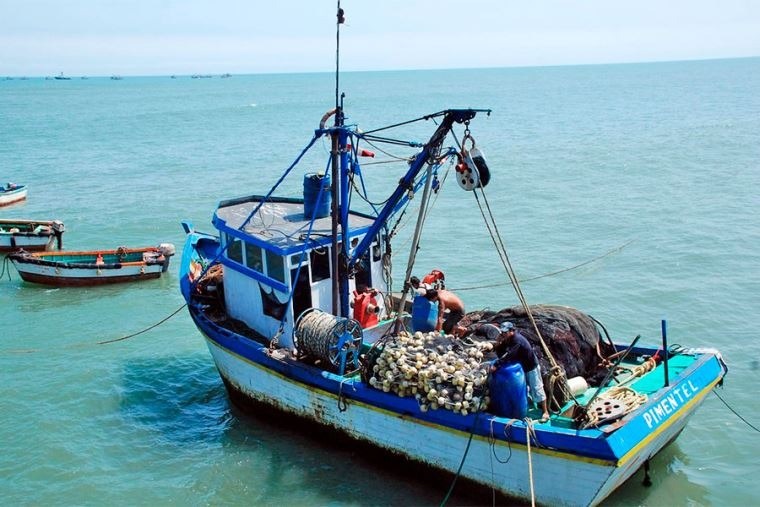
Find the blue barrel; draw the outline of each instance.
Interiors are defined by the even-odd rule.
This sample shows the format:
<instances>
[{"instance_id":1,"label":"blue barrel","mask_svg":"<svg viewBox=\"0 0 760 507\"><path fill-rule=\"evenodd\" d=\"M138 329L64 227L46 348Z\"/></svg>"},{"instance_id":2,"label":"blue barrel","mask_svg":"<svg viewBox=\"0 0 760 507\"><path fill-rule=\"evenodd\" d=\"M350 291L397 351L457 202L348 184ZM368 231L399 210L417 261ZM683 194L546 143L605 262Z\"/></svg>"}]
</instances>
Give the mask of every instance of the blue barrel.
<instances>
[{"instance_id":1,"label":"blue barrel","mask_svg":"<svg viewBox=\"0 0 760 507\"><path fill-rule=\"evenodd\" d=\"M489 387L491 400L490 410L494 415L518 419L522 419L526 417L528 404L527 397L527 387L525 374L522 367L519 363L510 363L503 366L491 374Z\"/></svg>"},{"instance_id":2,"label":"blue barrel","mask_svg":"<svg viewBox=\"0 0 760 507\"><path fill-rule=\"evenodd\" d=\"M413 300L412 307L412 327L413 331L427 332L435 330L437 322L438 310L438 305L421 296L417 295Z\"/></svg>"},{"instance_id":3,"label":"blue barrel","mask_svg":"<svg viewBox=\"0 0 760 507\"><path fill-rule=\"evenodd\" d=\"M331 202L330 179L329 174L315 173L309 173L304 175L304 215L306 219L317 218L323 218L330 215ZM319 194L323 188L321 198ZM316 206L319 199L319 207Z\"/></svg>"}]
</instances>

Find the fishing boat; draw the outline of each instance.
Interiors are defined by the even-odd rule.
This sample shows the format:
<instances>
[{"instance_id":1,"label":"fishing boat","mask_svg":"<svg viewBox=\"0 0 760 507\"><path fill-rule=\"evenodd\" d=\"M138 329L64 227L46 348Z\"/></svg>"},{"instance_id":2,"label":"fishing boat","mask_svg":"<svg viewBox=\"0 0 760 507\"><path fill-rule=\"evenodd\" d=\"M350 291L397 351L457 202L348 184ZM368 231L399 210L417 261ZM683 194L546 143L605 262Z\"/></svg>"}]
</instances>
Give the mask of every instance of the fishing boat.
<instances>
[{"instance_id":1,"label":"fishing boat","mask_svg":"<svg viewBox=\"0 0 760 507\"><path fill-rule=\"evenodd\" d=\"M121 247L109 250L40 252L30 252L23 250L15 251L8 256L24 281L55 286L87 286L126 282L158 278L168 270L170 258L175 254L174 246L169 243L163 243L156 247L129 248Z\"/></svg>"},{"instance_id":2,"label":"fishing boat","mask_svg":"<svg viewBox=\"0 0 760 507\"><path fill-rule=\"evenodd\" d=\"M57 220L45 221L0 219L0 252L7 252L22 249L29 251L51 250L55 247L60 250L63 244L62 239L65 228L63 223Z\"/></svg>"},{"instance_id":3,"label":"fishing boat","mask_svg":"<svg viewBox=\"0 0 760 507\"><path fill-rule=\"evenodd\" d=\"M8 183L0 187L0 206L5 206L27 199L27 186L13 183Z\"/></svg>"},{"instance_id":4,"label":"fishing boat","mask_svg":"<svg viewBox=\"0 0 760 507\"><path fill-rule=\"evenodd\" d=\"M477 116L491 113L486 109L448 109L386 127L363 128L345 123L342 97L336 82L335 108L324 115L306 146L268 191L221 201L212 216L213 233L197 231L190 221L183 222L186 238L180 266L180 289L232 401L250 411L277 415L311 430L316 427L342 435L391 459L445 474L451 481L450 494L457 480L510 497L550 505L597 505L642 468L647 481L649 461L678 436L708 394L722 382L727 370L719 351L668 346L665 321L656 344L639 345L640 337L615 340L601 323L577 309L527 303L488 205L486 186L498 184L472 134ZM497 312L482 310L455 316L424 293L412 291L416 256L423 227L437 218L428 212L431 197L445 185L472 195L482 214L495 251L520 303ZM544 421L542 411L528 403L524 373L519 365L508 364L491 372L506 322L528 337L541 367L551 415ZM379 145L408 149L397 185L381 196L371 193L361 171L362 160ZM413 201L418 204L417 223L407 253L393 247L396 227ZM332 146L323 173L296 170L298 163L323 138ZM397 133L419 122L435 123L431 137L420 140ZM303 177L304 197L278 196L286 180ZM434 269L424 280L439 296L445 289L445 274ZM393 282L393 259L405 261L404 280ZM489 325L498 330L496 337L478 332ZM442 328L439 317L455 318L452 326ZM463 262L458 252L452 252L452 266Z\"/></svg>"}]
</instances>

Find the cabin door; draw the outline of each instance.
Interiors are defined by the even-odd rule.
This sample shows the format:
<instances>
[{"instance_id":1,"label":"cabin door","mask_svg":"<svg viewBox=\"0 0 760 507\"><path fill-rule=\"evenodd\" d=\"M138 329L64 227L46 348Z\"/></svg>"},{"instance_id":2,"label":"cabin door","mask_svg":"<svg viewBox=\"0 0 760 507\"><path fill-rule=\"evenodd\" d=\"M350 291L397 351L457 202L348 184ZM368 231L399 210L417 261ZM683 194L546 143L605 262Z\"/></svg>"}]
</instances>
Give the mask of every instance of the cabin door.
<instances>
[{"instance_id":1,"label":"cabin door","mask_svg":"<svg viewBox=\"0 0 760 507\"><path fill-rule=\"evenodd\" d=\"M294 321L305 310L312 307L311 287L309 281L309 266L304 264L301 268L300 274L298 276L298 280L296 280L297 267L291 269L291 278L293 290L293 309Z\"/></svg>"}]
</instances>

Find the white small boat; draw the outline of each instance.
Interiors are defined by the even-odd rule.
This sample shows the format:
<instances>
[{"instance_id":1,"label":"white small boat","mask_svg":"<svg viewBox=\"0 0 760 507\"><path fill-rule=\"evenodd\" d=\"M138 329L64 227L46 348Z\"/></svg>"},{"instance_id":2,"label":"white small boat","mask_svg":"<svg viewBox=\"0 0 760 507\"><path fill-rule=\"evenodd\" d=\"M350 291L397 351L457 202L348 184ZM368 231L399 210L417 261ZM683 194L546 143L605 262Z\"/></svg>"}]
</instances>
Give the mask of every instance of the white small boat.
<instances>
[{"instance_id":1,"label":"white small boat","mask_svg":"<svg viewBox=\"0 0 760 507\"><path fill-rule=\"evenodd\" d=\"M0 252L7 252L22 249L29 251L53 250L53 248L62 249L62 237L65 230L64 224L59 220L49 221L22 220L0 219Z\"/></svg>"},{"instance_id":2,"label":"white small boat","mask_svg":"<svg viewBox=\"0 0 760 507\"><path fill-rule=\"evenodd\" d=\"M27 195L27 185L20 185L13 183L8 183L0 187L0 206L6 206L26 199Z\"/></svg>"},{"instance_id":3,"label":"white small boat","mask_svg":"<svg viewBox=\"0 0 760 507\"><path fill-rule=\"evenodd\" d=\"M108 284L157 278L168 270L170 258L175 252L174 245L167 243L154 247L130 248L125 247L109 250L78 251L68 252L38 252L34 253L21 250L12 253L8 256L24 281L56 286L84 286Z\"/></svg>"}]
</instances>

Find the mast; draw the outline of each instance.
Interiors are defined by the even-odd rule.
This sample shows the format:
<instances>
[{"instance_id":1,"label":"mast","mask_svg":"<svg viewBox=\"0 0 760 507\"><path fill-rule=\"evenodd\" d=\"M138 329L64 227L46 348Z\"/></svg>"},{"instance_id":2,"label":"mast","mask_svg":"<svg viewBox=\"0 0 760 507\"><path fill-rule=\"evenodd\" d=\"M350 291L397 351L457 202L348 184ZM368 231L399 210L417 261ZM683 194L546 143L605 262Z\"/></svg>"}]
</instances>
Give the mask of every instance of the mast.
<instances>
[{"instance_id":1,"label":"mast","mask_svg":"<svg viewBox=\"0 0 760 507\"><path fill-rule=\"evenodd\" d=\"M342 281L341 270L339 266L338 241L338 232L341 203L339 199L340 193L338 187L341 183L339 161L341 149L338 129L343 126L343 114L339 94L339 67L340 45L340 26L345 21L344 12L340 5L340 0L337 0L336 38L335 108L335 129L331 134L331 194L332 198L331 211L331 240L332 246L331 253L332 275L332 313L339 316L344 313L342 297L338 297L343 293L341 285L345 285ZM343 248L347 248L344 243Z\"/></svg>"}]
</instances>

